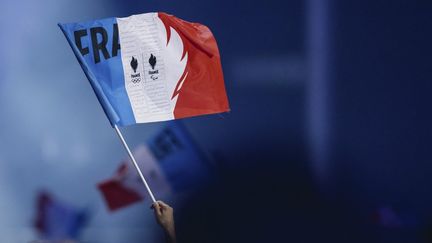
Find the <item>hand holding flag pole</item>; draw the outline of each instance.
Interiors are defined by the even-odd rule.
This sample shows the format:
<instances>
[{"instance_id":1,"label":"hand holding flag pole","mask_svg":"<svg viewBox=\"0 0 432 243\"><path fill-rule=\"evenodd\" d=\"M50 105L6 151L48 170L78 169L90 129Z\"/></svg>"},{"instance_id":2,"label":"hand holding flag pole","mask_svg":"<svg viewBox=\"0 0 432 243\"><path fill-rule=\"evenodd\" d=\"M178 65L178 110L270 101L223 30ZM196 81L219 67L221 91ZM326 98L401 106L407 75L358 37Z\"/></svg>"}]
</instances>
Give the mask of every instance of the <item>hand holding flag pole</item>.
<instances>
[{"instance_id":1,"label":"hand holding flag pole","mask_svg":"<svg viewBox=\"0 0 432 243\"><path fill-rule=\"evenodd\" d=\"M117 125L114 125L114 128L124 147L128 154L138 173L141 179L145 186L147 191L149 194L151 198L153 203L157 202L148 184L139 167L135 159L120 130Z\"/></svg>"}]
</instances>

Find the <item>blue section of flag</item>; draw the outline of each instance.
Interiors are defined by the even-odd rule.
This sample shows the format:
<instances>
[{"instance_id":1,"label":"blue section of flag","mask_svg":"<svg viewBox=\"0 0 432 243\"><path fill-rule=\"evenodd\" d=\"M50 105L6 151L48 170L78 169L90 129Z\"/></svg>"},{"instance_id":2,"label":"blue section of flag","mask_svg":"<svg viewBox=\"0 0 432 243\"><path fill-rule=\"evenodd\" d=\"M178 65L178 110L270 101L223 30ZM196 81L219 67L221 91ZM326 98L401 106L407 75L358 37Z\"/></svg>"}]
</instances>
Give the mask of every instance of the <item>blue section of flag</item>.
<instances>
[{"instance_id":1,"label":"blue section of flag","mask_svg":"<svg viewBox=\"0 0 432 243\"><path fill-rule=\"evenodd\" d=\"M88 213L86 210L73 207L56 199L46 192L41 192L38 196L36 203L37 207L35 226L38 231L43 238L51 240L76 239L81 231L86 225L88 221Z\"/></svg>"},{"instance_id":2,"label":"blue section of flag","mask_svg":"<svg viewBox=\"0 0 432 243\"><path fill-rule=\"evenodd\" d=\"M124 75L121 57L121 50L118 50L117 55L113 55L114 30L115 24L117 24L116 18L107 18L101 20L77 23L59 24L60 27L67 39L82 68L86 75L97 97L112 125L126 126L136 123L131 106L130 101L125 88L125 84ZM98 63L94 56L95 51L92 44L92 38L91 29L101 27L107 34L105 39L107 42L105 46L109 57L106 58L101 50L97 50L100 60ZM75 31L85 31L78 39L81 44L80 49L77 45ZM104 41L102 33L97 33L95 38L96 43L101 43ZM81 54L81 50L88 47L88 53Z\"/></svg>"},{"instance_id":3,"label":"blue section of flag","mask_svg":"<svg viewBox=\"0 0 432 243\"><path fill-rule=\"evenodd\" d=\"M209 162L205 155L195 143L183 124L179 121L170 121L162 130L148 141L148 145L157 160L160 167L172 188L176 191L181 191L195 189L207 185L214 176L214 174Z\"/></svg>"}]
</instances>

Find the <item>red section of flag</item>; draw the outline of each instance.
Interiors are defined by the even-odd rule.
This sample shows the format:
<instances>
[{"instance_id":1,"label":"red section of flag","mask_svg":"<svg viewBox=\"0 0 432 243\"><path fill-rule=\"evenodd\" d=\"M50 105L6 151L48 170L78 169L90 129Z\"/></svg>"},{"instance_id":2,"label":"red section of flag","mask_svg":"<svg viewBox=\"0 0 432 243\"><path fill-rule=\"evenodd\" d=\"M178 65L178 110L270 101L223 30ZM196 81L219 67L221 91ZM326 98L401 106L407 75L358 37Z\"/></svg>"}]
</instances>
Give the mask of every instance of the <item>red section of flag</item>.
<instances>
[{"instance_id":1,"label":"red section of flag","mask_svg":"<svg viewBox=\"0 0 432 243\"><path fill-rule=\"evenodd\" d=\"M219 113L229 111L229 106L225 88L219 52L216 41L208 27L198 23L191 23L180 19L165 13L159 13L158 15L166 27L168 39L170 38L170 27L174 28L179 34L184 44L184 52L183 57L187 51L188 57L188 61L184 72L177 85L172 97L173 98L179 95L174 112L175 119L206 114Z\"/></svg>"},{"instance_id":2,"label":"red section of flag","mask_svg":"<svg viewBox=\"0 0 432 243\"><path fill-rule=\"evenodd\" d=\"M114 177L98 184L98 189L100 190L104 197L107 205L110 210L113 211L118 209L143 200L143 196L142 196L136 191L125 183L129 179L135 180L133 173L129 173L127 163L123 162L117 171Z\"/></svg>"},{"instance_id":3,"label":"red section of flag","mask_svg":"<svg viewBox=\"0 0 432 243\"><path fill-rule=\"evenodd\" d=\"M37 198L36 207L37 211L35 212L37 213L36 218L34 224L35 227L39 233L43 233L47 231L47 227L46 223L45 216L47 213L47 208L51 205L53 201L51 197L48 193L44 192L39 193L39 194Z\"/></svg>"},{"instance_id":4,"label":"red section of flag","mask_svg":"<svg viewBox=\"0 0 432 243\"><path fill-rule=\"evenodd\" d=\"M132 190L124 186L121 182L114 179L112 179L101 183L97 186L103 195L106 201L108 208L113 211L118 209L143 200L143 198L139 194Z\"/></svg>"}]
</instances>

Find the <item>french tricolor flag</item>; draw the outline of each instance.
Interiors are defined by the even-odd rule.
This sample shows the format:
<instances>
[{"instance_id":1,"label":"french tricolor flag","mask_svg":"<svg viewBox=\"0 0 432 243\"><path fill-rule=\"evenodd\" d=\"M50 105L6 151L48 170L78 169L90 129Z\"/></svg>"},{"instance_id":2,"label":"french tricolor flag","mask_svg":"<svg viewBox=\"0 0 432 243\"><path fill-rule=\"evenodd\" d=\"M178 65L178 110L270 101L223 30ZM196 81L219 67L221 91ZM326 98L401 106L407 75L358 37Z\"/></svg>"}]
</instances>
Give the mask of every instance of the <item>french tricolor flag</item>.
<instances>
[{"instance_id":1,"label":"french tricolor flag","mask_svg":"<svg viewBox=\"0 0 432 243\"><path fill-rule=\"evenodd\" d=\"M219 113L229 111L229 106L226 94L218 47L215 39L208 27L198 23L191 23L165 13L145 13L123 18L109 18L87 22L59 24L75 54L112 125L125 126L134 124L169 120L207 114Z\"/></svg>"},{"instance_id":2,"label":"french tricolor flag","mask_svg":"<svg viewBox=\"0 0 432 243\"><path fill-rule=\"evenodd\" d=\"M146 197L146 192L136 171L132 167L128 161L122 161L115 174L110 178L101 182L97 186L105 199L109 210L113 211L141 201ZM171 195L171 187L166 177L158 165L158 161L157 160L147 146L141 145L135 149L134 154L140 167L144 169L143 174L144 172L145 177L150 179L153 190L157 191L159 196Z\"/></svg>"}]
</instances>

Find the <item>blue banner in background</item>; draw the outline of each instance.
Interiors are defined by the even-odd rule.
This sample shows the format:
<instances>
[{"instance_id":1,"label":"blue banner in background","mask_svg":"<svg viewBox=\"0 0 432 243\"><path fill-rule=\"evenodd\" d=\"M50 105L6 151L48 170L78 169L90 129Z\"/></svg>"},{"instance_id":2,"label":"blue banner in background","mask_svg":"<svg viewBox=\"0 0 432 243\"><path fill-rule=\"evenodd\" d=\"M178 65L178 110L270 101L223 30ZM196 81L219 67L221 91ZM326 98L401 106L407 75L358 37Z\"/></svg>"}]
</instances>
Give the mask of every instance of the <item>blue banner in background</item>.
<instances>
[{"instance_id":1,"label":"blue banner in background","mask_svg":"<svg viewBox=\"0 0 432 243\"><path fill-rule=\"evenodd\" d=\"M161 169L164 173L172 188L177 192L194 189L207 185L214 177L214 170L212 170L210 162L203 152L194 141L183 124L179 121L171 121L158 133L150 139L147 143L150 149L158 162Z\"/></svg>"},{"instance_id":2,"label":"blue banner in background","mask_svg":"<svg viewBox=\"0 0 432 243\"><path fill-rule=\"evenodd\" d=\"M36 202L36 216L34 224L35 229L36 229L42 238L49 240L68 240L77 239L80 232L86 225L89 219L89 215L87 210L75 207L60 201L53 197L50 193L41 190L38 194Z\"/></svg>"}]
</instances>

